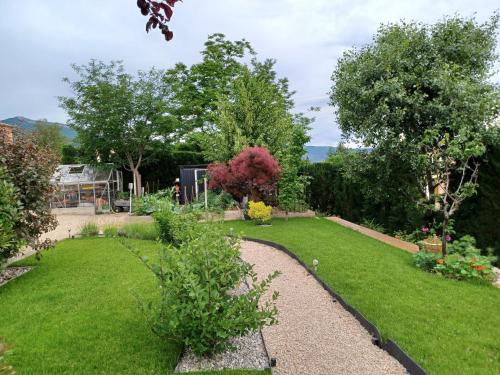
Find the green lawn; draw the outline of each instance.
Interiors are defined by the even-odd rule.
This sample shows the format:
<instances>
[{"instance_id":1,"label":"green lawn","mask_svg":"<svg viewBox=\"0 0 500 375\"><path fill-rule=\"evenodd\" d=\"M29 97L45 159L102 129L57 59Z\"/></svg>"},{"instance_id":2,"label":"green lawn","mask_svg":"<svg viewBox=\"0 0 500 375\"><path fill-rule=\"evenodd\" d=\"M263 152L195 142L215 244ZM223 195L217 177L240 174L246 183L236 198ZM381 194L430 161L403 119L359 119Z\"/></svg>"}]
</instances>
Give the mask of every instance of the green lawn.
<instances>
[{"instance_id":1,"label":"green lawn","mask_svg":"<svg viewBox=\"0 0 500 375\"><path fill-rule=\"evenodd\" d=\"M180 348L177 344L161 342L148 328L138 309L134 293L147 296L155 293L155 279L139 260L122 247L116 239L93 239L67 240L59 243L56 248L45 253L40 263L31 258L19 263L37 267L30 272L0 288L0 337L14 346L14 354L8 358L18 375L29 374L134 374L170 374L178 359ZM156 243L147 241L134 241L144 254L155 254ZM224 374L244 374L241 372L224 372Z\"/></svg>"},{"instance_id":2,"label":"green lawn","mask_svg":"<svg viewBox=\"0 0 500 375\"><path fill-rule=\"evenodd\" d=\"M489 286L454 281L421 271L412 266L412 255L325 219L314 218L307 219L273 220L273 227L259 227L247 222L226 222L225 226L250 237L270 240L286 246L308 264L315 258L319 260L318 275L379 328L384 338L392 338L430 374L500 374L500 290Z\"/></svg>"}]
</instances>

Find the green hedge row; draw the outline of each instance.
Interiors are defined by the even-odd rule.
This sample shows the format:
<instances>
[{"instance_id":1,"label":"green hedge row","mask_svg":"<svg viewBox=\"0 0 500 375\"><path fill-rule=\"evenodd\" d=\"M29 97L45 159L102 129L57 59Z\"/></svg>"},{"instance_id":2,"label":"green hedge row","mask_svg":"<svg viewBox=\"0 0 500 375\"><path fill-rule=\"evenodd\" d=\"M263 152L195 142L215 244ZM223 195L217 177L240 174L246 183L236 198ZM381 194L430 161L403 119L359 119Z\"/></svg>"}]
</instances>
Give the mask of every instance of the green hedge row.
<instances>
[{"instance_id":1,"label":"green hedge row","mask_svg":"<svg viewBox=\"0 0 500 375\"><path fill-rule=\"evenodd\" d=\"M359 223L372 220L381 225L390 233L397 231L405 231L410 232L418 228L422 223L423 217L413 207L402 194L398 193L397 183L387 187L387 201L375 202L363 195L361 187L347 180L341 173L341 166L325 162L306 165L302 172L312 177L307 192L307 201L312 209L330 215L339 215L347 220ZM456 238L469 234L476 238L478 246L483 249L491 247L495 250L496 255L500 257L500 188L498 180L500 173L500 145L490 145L487 153L481 162L478 193L474 196L465 201L455 217Z\"/></svg>"}]
</instances>

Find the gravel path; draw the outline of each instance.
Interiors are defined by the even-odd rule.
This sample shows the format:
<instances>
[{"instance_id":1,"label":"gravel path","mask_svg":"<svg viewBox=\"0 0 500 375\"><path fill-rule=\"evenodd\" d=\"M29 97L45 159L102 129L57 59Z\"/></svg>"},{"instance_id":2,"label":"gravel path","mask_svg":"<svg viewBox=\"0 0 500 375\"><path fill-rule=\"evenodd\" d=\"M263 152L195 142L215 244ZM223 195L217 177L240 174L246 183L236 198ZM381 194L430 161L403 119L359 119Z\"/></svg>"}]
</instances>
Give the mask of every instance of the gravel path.
<instances>
[{"instance_id":1,"label":"gravel path","mask_svg":"<svg viewBox=\"0 0 500 375\"><path fill-rule=\"evenodd\" d=\"M262 332L270 357L276 358L277 364L273 371L275 375L295 375L372 374L406 374L404 367L386 352L372 344L370 334L361 326L359 322L338 303L334 303L331 297L314 278L309 275L299 263L284 253L268 246L248 241L242 241L241 253L244 260L254 265L259 277L264 277L275 270L280 270L283 274L273 281L270 292L277 290L280 294L277 305L279 312L279 324L271 327L265 327Z\"/></svg>"}]
</instances>

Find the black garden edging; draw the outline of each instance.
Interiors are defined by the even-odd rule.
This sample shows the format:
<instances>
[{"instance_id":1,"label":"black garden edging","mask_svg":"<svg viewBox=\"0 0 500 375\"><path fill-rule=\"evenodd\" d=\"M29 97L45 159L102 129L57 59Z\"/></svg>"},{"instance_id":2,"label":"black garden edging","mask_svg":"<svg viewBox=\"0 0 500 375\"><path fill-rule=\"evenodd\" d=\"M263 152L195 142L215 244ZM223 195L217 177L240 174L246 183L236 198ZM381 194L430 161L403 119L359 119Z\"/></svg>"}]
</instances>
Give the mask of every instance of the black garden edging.
<instances>
[{"instance_id":1,"label":"black garden edging","mask_svg":"<svg viewBox=\"0 0 500 375\"><path fill-rule=\"evenodd\" d=\"M242 237L243 240L251 241L269 246L284 252L295 260L304 267L309 274L314 277L317 282L331 295L334 301L338 301L345 309L351 313L372 336L372 341L373 343L386 351L397 360L405 367L409 374L414 375L428 375L419 365L392 340L383 341L380 333L376 326L366 319L362 314L349 304L338 294L334 291L309 268L306 263L299 258L299 257L284 246L271 241L247 237Z\"/></svg>"}]
</instances>

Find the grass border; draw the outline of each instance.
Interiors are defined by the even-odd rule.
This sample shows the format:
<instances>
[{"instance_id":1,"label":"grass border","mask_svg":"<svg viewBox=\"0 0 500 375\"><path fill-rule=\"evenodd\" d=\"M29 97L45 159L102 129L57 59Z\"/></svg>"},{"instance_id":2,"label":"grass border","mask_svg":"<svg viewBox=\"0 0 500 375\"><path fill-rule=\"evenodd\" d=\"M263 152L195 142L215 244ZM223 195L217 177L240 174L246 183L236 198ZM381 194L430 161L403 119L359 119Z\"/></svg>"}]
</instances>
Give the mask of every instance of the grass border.
<instances>
[{"instance_id":1,"label":"grass border","mask_svg":"<svg viewBox=\"0 0 500 375\"><path fill-rule=\"evenodd\" d=\"M393 341L388 339L385 343L377 327L363 316L360 312L350 305L336 292L328 285L314 272L308 267L306 263L286 247L272 241L243 236L242 239L248 241L254 242L266 245L283 252L294 259L328 292L332 297L334 302L338 302L359 321L362 326L372 335L372 343L389 353L394 358L403 365L410 375L428 375L426 371L421 368L415 361Z\"/></svg>"}]
</instances>

